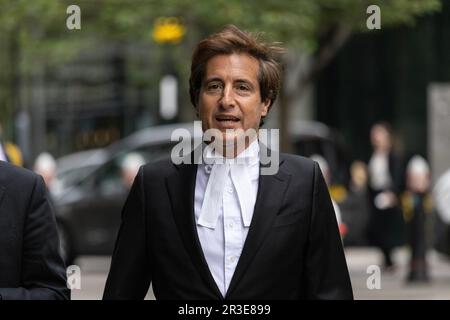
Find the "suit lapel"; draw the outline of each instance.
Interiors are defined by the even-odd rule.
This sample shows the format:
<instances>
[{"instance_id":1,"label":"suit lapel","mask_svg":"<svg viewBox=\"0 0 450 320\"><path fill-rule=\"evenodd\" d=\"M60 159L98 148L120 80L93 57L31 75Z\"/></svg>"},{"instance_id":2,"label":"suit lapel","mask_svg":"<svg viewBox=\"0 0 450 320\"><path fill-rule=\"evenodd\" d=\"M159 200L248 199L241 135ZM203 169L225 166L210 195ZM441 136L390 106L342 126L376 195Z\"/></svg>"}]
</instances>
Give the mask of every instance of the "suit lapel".
<instances>
[{"instance_id":1,"label":"suit lapel","mask_svg":"<svg viewBox=\"0 0 450 320\"><path fill-rule=\"evenodd\" d=\"M287 187L289 183L290 175L283 172L282 169L283 159L280 160L280 168L277 174L273 175L260 175L258 191L252 220L248 234L238 263L225 298L230 296L253 259L255 255L273 224L274 219L279 211Z\"/></svg>"},{"instance_id":2,"label":"suit lapel","mask_svg":"<svg viewBox=\"0 0 450 320\"><path fill-rule=\"evenodd\" d=\"M197 165L182 164L177 166L178 171L167 178L167 185L173 209L174 218L186 249L194 264L207 285L219 299L223 298L209 269L201 247L196 228L194 209L194 200Z\"/></svg>"}]
</instances>

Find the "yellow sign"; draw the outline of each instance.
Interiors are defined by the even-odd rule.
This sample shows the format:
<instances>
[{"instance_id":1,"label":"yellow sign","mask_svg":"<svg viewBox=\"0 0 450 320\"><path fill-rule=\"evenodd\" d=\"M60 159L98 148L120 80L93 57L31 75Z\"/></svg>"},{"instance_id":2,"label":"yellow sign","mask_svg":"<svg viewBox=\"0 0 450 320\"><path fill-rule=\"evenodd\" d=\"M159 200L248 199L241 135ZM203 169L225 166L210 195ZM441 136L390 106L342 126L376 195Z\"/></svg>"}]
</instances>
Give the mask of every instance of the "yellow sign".
<instances>
[{"instance_id":1,"label":"yellow sign","mask_svg":"<svg viewBox=\"0 0 450 320\"><path fill-rule=\"evenodd\" d=\"M153 31L152 35L154 40L158 43L171 43L175 44L180 42L183 37L185 33L185 27L181 23L179 19L175 17L161 17L156 20Z\"/></svg>"}]
</instances>

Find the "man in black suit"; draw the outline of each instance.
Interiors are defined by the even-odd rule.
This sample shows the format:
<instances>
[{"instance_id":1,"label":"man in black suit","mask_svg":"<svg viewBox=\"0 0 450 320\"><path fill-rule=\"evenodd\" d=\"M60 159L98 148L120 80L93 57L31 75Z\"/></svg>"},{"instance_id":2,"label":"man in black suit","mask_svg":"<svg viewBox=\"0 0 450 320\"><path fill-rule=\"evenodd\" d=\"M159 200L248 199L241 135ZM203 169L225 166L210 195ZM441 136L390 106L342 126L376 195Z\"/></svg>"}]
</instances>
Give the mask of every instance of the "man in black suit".
<instances>
[{"instance_id":1,"label":"man in black suit","mask_svg":"<svg viewBox=\"0 0 450 320\"><path fill-rule=\"evenodd\" d=\"M41 177L27 170L12 165L0 160L0 300L19 299L42 299L49 300L70 298L70 291L66 285L66 274L64 264L59 254L59 242L54 215L48 200L45 185Z\"/></svg>"},{"instance_id":2,"label":"man in black suit","mask_svg":"<svg viewBox=\"0 0 450 320\"><path fill-rule=\"evenodd\" d=\"M232 26L227 26L224 30L209 37L198 44L193 56L190 83L191 100L201 121L204 132L215 128L219 133L211 143L202 145L204 162L175 164L170 159L143 166L138 173L122 212L122 221L104 294L104 299L143 299L151 282L156 299L353 299L352 290L333 207L323 178L317 163L302 157L276 153L279 157L279 168L274 174L264 174L260 147L255 135L251 135L242 144L242 130L257 131L276 98L280 86L281 70L274 58L277 48L260 42L257 38Z\"/></svg>"}]
</instances>

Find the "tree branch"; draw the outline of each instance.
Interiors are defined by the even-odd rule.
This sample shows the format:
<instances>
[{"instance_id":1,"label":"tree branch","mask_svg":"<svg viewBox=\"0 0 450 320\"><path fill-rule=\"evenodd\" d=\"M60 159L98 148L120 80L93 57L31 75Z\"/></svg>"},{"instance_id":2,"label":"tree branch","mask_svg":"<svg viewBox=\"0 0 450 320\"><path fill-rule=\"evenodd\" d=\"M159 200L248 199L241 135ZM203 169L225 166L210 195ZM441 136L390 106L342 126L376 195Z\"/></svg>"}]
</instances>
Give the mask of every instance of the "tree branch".
<instances>
[{"instance_id":1,"label":"tree branch","mask_svg":"<svg viewBox=\"0 0 450 320\"><path fill-rule=\"evenodd\" d=\"M313 65L309 71L302 77L300 77L299 86L300 91L305 85L313 81L315 81L320 73L330 62L337 54L339 51L347 41L352 33L350 28L344 25L338 25L336 29L332 30L331 35L324 45L320 47Z\"/></svg>"}]
</instances>

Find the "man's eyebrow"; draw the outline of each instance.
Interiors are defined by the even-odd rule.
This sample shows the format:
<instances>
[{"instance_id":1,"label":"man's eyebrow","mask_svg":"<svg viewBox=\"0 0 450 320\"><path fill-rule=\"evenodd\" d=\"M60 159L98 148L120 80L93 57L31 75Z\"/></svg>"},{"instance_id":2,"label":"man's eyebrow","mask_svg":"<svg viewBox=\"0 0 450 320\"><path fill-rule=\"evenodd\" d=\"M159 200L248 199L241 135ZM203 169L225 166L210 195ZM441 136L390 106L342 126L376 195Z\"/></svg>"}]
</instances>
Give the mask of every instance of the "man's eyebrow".
<instances>
[{"instance_id":1,"label":"man's eyebrow","mask_svg":"<svg viewBox=\"0 0 450 320\"><path fill-rule=\"evenodd\" d=\"M205 79L204 83L206 83L214 81L219 81L223 82L223 80L219 77L210 77L212 78Z\"/></svg>"},{"instance_id":2,"label":"man's eyebrow","mask_svg":"<svg viewBox=\"0 0 450 320\"><path fill-rule=\"evenodd\" d=\"M240 78L233 80L233 83L245 83L253 86L255 84L249 79L243 78ZM213 77L205 79L203 83L206 84L215 81L224 82L224 80L223 79L219 77L213 76Z\"/></svg>"},{"instance_id":3,"label":"man's eyebrow","mask_svg":"<svg viewBox=\"0 0 450 320\"><path fill-rule=\"evenodd\" d=\"M234 82L243 82L247 83L252 84L252 81L248 79L243 78L239 78L239 79L234 80Z\"/></svg>"}]
</instances>

